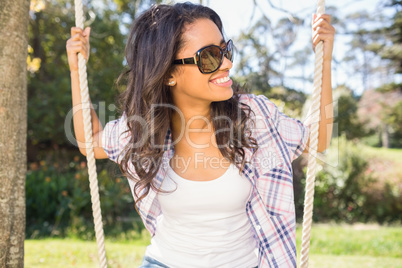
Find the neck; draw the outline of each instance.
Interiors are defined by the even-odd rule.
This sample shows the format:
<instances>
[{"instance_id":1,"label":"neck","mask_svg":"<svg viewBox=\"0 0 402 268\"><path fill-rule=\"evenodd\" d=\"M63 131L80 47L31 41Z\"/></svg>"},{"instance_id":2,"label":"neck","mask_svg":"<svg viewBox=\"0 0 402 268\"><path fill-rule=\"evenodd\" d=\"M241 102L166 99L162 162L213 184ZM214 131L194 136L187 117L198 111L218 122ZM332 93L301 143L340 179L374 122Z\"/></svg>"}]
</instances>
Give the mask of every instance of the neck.
<instances>
[{"instance_id":1,"label":"neck","mask_svg":"<svg viewBox=\"0 0 402 268\"><path fill-rule=\"evenodd\" d=\"M173 103L177 109L172 113L171 126L173 137L175 139L183 133L190 132L195 134L203 132L203 133L212 131L213 129L210 110L211 110L211 102L201 101L177 101Z\"/></svg>"},{"instance_id":2,"label":"neck","mask_svg":"<svg viewBox=\"0 0 402 268\"><path fill-rule=\"evenodd\" d=\"M181 104L179 105L175 105L177 110L173 112L171 122L173 131L179 131L191 129L204 129L208 128L211 123L212 125L211 118L210 109L210 105L201 107L199 106L194 106L187 104Z\"/></svg>"}]
</instances>

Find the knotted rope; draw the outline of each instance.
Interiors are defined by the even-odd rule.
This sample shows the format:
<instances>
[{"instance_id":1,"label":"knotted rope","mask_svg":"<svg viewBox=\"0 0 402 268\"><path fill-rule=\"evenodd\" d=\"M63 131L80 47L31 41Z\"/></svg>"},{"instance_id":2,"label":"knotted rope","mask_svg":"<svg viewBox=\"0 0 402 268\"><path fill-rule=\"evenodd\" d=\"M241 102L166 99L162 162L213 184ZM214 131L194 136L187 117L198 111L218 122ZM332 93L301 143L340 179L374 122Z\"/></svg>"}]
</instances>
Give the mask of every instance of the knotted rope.
<instances>
[{"instance_id":1,"label":"knotted rope","mask_svg":"<svg viewBox=\"0 0 402 268\"><path fill-rule=\"evenodd\" d=\"M320 115L321 88L322 84L323 56L323 42L321 41L315 46L315 66L313 88L311 112L312 110L311 119L310 132L308 165L305 191L304 212L303 218L301 254L300 265L301 268L308 268L309 250L311 233L312 217L314 196L315 176L317 167L316 166L318 138ZM317 16L325 13L325 0L317 0Z\"/></svg>"},{"instance_id":2,"label":"knotted rope","mask_svg":"<svg viewBox=\"0 0 402 268\"><path fill-rule=\"evenodd\" d=\"M80 52L78 55L80 89L85 136L85 142L87 158L89 178L92 207L95 229L96 238L98 249L98 254L100 266L101 268L107 267L105 248L104 243L104 236L100 204L98 184L93 144L93 140L91 114L91 104L89 98L86 64L86 60ZM75 0L75 19L76 27L84 28L84 19L83 6L81 0Z\"/></svg>"}]
</instances>

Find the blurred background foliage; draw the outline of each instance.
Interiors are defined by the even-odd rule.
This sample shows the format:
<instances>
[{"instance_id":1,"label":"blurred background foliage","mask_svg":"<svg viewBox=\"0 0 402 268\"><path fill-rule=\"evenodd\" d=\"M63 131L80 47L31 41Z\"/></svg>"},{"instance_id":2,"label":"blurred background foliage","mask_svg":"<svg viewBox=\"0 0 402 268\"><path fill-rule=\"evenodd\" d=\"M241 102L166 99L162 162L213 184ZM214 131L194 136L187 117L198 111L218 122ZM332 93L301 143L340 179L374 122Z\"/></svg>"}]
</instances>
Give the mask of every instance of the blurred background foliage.
<instances>
[{"instance_id":1,"label":"blurred background foliage","mask_svg":"<svg viewBox=\"0 0 402 268\"><path fill-rule=\"evenodd\" d=\"M364 11L347 14L340 13L334 6L326 8L332 15L337 34L350 37L343 57L334 55L334 73L345 63L350 66L350 78L361 81L364 91L358 95L348 83L339 84L334 80L335 118L334 136L331 147L322 157L322 169L318 172L314 213L314 221L401 223L402 219L402 85L397 78L402 72L402 5L400 0L388 0L377 3L382 16L375 16ZM72 136L70 79L65 47L66 41L70 36L70 28L74 25L72 1L60 0L31 0L27 65L28 71L28 171L26 184L27 206L27 237L58 236L70 235L86 238L93 237L93 227L85 162L74 143L69 140ZM310 22L295 16L287 16L274 23L264 16L234 38L236 46L236 82L258 94L267 95L284 113L300 119L309 106L308 94L292 87L286 81L297 81L305 87L311 83L312 71L312 50L310 46L295 46L300 28L308 26ZM88 67L91 98L103 124L119 115L115 104L117 94L125 87L115 85L115 81L124 68L124 56L125 40L131 22L140 12L152 4L164 2L151 0L84 0L88 22L91 29L91 54ZM98 161L98 170L103 218L107 235L134 237L141 234L143 227L138 218L126 179L121 177L117 166L109 161ZM297 219L301 220L303 206L306 159L300 158L294 162L294 182ZM376 21L375 27L367 26L367 21ZM374 86L369 82L376 78L379 85Z\"/></svg>"},{"instance_id":2,"label":"blurred background foliage","mask_svg":"<svg viewBox=\"0 0 402 268\"><path fill-rule=\"evenodd\" d=\"M75 155L67 162L60 165L60 162L42 160L38 163L34 162L30 164L26 184L27 224L26 234L28 238L37 238L45 236L65 236L89 239L94 238L90 191L88 181L88 176L85 158ZM134 208L134 202L126 179L119 176L118 170L114 170L106 161L99 161L98 170L99 191L101 196L101 207L105 231L109 236L123 238L124 234L131 238L138 238L143 228L139 218L135 219L137 214Z\"/></svg>"}]
</instances>

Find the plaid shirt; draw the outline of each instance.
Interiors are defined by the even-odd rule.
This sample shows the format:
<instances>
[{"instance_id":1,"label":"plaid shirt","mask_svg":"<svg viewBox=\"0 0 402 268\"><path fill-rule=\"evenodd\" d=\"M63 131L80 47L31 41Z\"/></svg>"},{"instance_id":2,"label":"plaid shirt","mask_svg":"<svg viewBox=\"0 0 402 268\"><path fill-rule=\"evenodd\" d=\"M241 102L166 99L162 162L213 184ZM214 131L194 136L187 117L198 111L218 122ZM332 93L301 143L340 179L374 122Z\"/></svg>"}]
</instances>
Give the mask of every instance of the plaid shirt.
<instances>
[{"instance_id":1,"label":"plaid shirt","mask_svg":"<svg viewBox=\"0 0 402 268\"><path fill-rule=\"evenodd\" d=\"M296 242L295 229L296 225L293 190L293 174L291 162L302 153L308 140L308 129L299 121L288 117L279 111L277 107L263 95L242 94L239 101L249 105L255 114L253 117L255 124L251 135L257 140L259 148L252 159L252 150L244 148L247 160L252 160L244 166L243 175L249 179L253 187L252 192L246 206L246 211L254 232L254 236L258 250L259 267L296 267ZM127 129L126 119L124 115L119 119L110 122L104 127L102 141L104 150L111 160L118 162L118 156L131 139L128 133L124 133ZM156 228L157 218L162 213L156 191L150 190L149 194L142 200L136 203L145 226L153 237ZM166 174L169 160L174 154L170 128L166 135L161 168L154 179L155 186L159 188ZM135 182L128 180L132 191ZM134 170L134 166L129 166L130 170Z\"/></svg>"}]
</instances>

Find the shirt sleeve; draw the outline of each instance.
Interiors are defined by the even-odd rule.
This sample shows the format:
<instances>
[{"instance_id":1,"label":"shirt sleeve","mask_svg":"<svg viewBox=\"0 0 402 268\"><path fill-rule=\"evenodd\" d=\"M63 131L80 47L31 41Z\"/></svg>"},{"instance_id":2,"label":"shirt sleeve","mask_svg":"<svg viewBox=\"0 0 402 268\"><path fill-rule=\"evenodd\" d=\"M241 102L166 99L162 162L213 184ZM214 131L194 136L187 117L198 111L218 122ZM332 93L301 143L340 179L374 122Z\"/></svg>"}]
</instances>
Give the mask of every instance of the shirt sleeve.
<instances>
[{"instance_id":1,"label":"shirt sleeve","mask_svg":"<svg viewBox=\"0 0 402 268\"><path fill-rule=\"evenodd\" d=\"M264 115L269 117L280 136L286 145L290 154L290 159L293 161L301 155L305 148L309 138L309 128L299 120L289 117L283 113L279 111L278 107L265 96L264 95L260 95L256 97L259 105L262 110Z\"/></svg>"},{"instance_id":2,"label":"shirt sleeve","mask_svg":"<svg viewBox=\"0 0 402 268\"><path fill-rule=\"evenodd\" d=\"M102 139L102 146L109 159L117 163L121 162L120 161L119 156L122 157L121 153L126 147L130 140L131 134L128 130L126 115L124 113L119 119L111 121L107 123L103 130Z\"/></svg>"}]
</instances>

